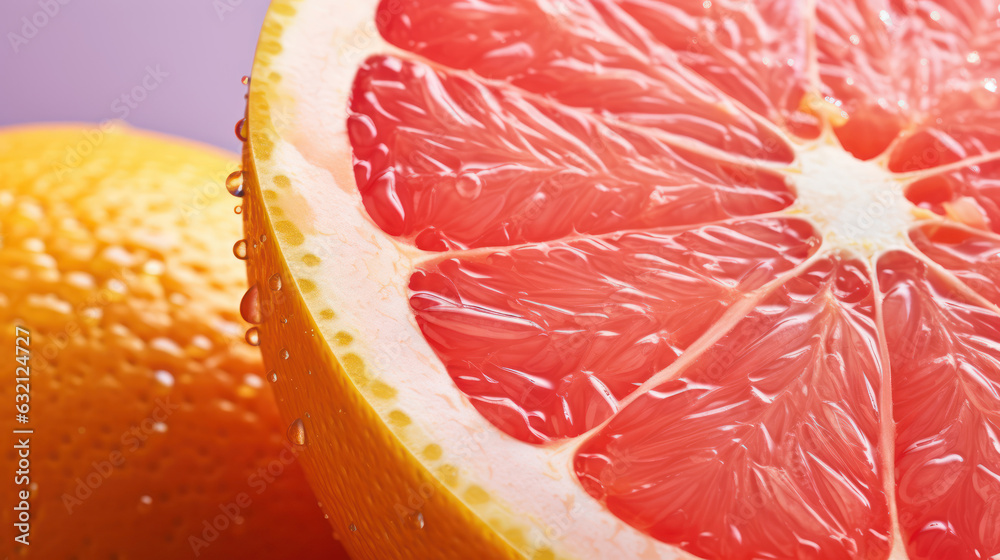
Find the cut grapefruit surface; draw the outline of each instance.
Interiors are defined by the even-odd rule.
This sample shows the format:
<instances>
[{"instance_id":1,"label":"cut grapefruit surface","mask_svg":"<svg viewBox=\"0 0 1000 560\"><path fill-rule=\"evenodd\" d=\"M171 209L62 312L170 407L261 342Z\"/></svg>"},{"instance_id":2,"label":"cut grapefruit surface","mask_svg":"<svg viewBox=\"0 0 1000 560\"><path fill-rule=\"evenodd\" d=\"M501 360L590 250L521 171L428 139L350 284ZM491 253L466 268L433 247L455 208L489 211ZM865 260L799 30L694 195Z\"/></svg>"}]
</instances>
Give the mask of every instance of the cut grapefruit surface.
<instances>
[{"instance_id":1,"label":"cut grapefruit surface","mask_svg":"<svg viewBox=\"0 0 1000 560\"><path fill-rule=\"evenodd\" d=\"M433 544L444 555L610 558L993 558L1000 554L1000 172L1000 62L992 48L1000 26L996 3L761 2L618 0L368 0L359 3L279 2L273 7L258 50L248 113L251 229L276 234L278 243L250 267L252 282L287 274L300 317L262 327L265 361L289 375L276 389L290 418L304 405L338 410L303 391L341 399L375 436L360 439L337 422L307 421L305 427L351 452L312 451L321 494L345 495L346 473L402 468L372 484L387 496L370 505L346 505L337 522L362 528L345 545L360 555L413 555ZM425 481L443 492L414 506L401 480ZM435 524L467 527L461 542L435 530ZM322 377L300 374L321 357L329 367ZM395 499L403 515L378 517ZM289 344L297 344L303 357L289 361ZM421 531L405 530L418 513Z\"/></svg>"}]
</instances>

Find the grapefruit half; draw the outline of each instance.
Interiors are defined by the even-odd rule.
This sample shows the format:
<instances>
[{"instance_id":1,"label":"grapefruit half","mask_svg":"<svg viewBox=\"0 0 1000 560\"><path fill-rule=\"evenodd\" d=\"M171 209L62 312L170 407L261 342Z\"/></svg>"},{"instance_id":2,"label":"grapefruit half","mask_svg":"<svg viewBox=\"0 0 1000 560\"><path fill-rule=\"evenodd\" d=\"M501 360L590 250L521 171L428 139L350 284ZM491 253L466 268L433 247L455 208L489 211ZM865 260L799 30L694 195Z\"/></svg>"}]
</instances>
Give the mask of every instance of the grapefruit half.
<instances>
[{"instance_id":1,"label":"grapefruit half","mask_svg":"<svg viewBox=\"0 0 1000 560\"><path fill-rule=\"evenodd\" d=\"M258 46L246 118L247 233L260 243L248 262L251 291L265 309L258 329L285 420L303 428L307 471L352 555L375 558L995 558L1000 552L1000 103L998 95L1000 12L995 2L627 0L401 0L334 2L284 0L273 3Z\"/></svg>"}]
</instances>

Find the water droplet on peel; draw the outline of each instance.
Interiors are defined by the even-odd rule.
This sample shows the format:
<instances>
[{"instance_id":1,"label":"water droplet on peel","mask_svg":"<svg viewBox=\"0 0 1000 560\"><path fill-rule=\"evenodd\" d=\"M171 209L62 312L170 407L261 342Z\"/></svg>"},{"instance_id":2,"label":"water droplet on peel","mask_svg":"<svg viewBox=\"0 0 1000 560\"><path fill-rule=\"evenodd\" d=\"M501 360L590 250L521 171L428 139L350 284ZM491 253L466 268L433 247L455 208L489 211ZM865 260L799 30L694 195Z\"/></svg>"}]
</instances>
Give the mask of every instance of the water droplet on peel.
<instances>
[{"instance_id":1,"label":"water droplet on peel","mask_svg":"<svg viewBox=\"0 0 1000 560\"><path fill-rule=\"evenodd\" d=\"M289 351L286 349L282 349L279 353L279 357L282 359L289 359L290 355Z\"/></svg>"},{"instance_id":2,"label":"water droplet on peel","mask_svg":"<svg viewBox=\"0 0 1000 560\"><path fill-rule=\"evenodd\" d=\"M240 313L243 319L249 323L254 324L259 324L262 319L262 315L259 295L257 285L255 284L247 290L240 303Z\"/></svg>"},{"instance_id":3,"label":"water droplet on peel","mask_svg":"<svg viewBox=\"0 0 1000 560\"><path fill-rule=\"evenodd\" d=\"M244 85L248 85L250 81L250 77L245 75L241 79L241 83Z\"/></svg>"},{"instance_id":4,"label":"water droplet on peel","mask_svg":"<svg viewBox=\"0 0 1000 560\"><path fill-rule=\"evenodd\" d=\"M267 374L267 378L270 382L274 383L277 382L278 378L276 371L272 370Z\"/></svg>"},{"instance_id":5,"label":"water droplet on peel","mask_svg":"<svg viewBox=\"0 0 1000 560\"><path fill-rule=\"evenodd\" d=\"M267 235L265 234L261 234L259 238L260 242L263 243L267 241Z\"/></svg>"},{"instance_id":6,"label":"water droplet on peel","mask_svg":"<svg viewBox=\"0 0 1000 560\"><path fill-rule=\"evenodd\" d=\"M249 345L254 346L259 346L260 342L259 337L259 331L257 327L252 327L246 331L245 339Z\"/></svg>"},{"instance_id":7,"label":"water droplet on peel","mask_svg":"<svg viewBox=\"0 0 1000 560\"><path fill-rule=\"evenodd\" d=\"M241 214L243 210L242 205L237 205L234 209L234 213L237 214Z\"/></svg>"},{"instance_id":8,"label":"water droplet on peel","mask_svg":"<svg viewBox=\"0 0 1000 560\"><path fill-rule=\"evenodd\" d=\"M459 195L468 199L476 199L481 193L483 185L482 179L477 175L473 173L463 173L457 177L455 187Z\"/></svg>"},{"instance_id":9,"label":"water droplet on peel","mask_svg":"<svg viewBox=\"0 0 1000 560\"><path fill-rule=\"evenodd\" d=\"M280 290L282 286L282 283L280 275L276 273L271 276L268 281L268 284L271 290L276 291Z\"/></svg>"},{"instance_id":10,"label":"water droplet on peel","mask_svg":"<svg viewBox=\"0 0 1000 560\"><path fill-rule=\"evenodd\" d=\"M420 511L416 511L406 516L406 523L407 527L411 529L418 530L423 529L425 524L424 517Z\"/></svg>"},{"instance_id":11,"label":"water droplet on peel","mask_svg":"<svg viewBox=\"0 0 1000 560\"><path fill-rule=\"evenodd\" d=\"M307 412L304 414L305 418L311 418L311 414Z\"/></svg>"},{"instance_id":12,"label":"water droplet on peel","mask_svg":"<svg viewBox=\"0 0 1000 560\"><path fill-rule=\"evenodd\" d=\"M356 532L357 530L357 529L356 525L352 523L352 524L349 525L349 530L352 532Z\"/></svg>"},{"instance_id":13,"label":"water droplet on peel","mask_svg":"<svg viewBox=\"0 0 1000 560\"><path fill-rule=\"evenodd\" d=\"M306 445L306 434L304 424L301 418L299 418L292 422L288 429L286 434L289 441L294 444L300 446Z\"/></svg>"},{"instance_id":14,"label":"water droplet on peel","mask_svg":"<svg viewBox=\"0 0 1000 560\"><path fill-rule=\"evenodd\" d=\"M243 179L243 172L240 170L236 170L229 175L226 180L226 187L228 192L232 195L238 197L244 196Z\"/></svg>"},{"instance_id":15,"label":"water droplet on peel","mask_svg":"<svg viewBox=\"0 0 1000 560\"><path fill-rule=\"evenodd\" d=\"M233 253L236 258L241 260L245 260L248 254L247 249L247 243L245 239L240 239L234 244L233 249Z\"/></svg>"},{"instance_id":16,"label":"water droplet on peel","mask_svg":"<svg viewBox=\"0 0 1000 560\"><path fill-rule=\"evenodd\" d=\"M243 129L245 124L245 119L240 119L235 126L235 133L237 138L242 142L246 142L246 138L243 133Z\"/></svg>"}]
</instances>

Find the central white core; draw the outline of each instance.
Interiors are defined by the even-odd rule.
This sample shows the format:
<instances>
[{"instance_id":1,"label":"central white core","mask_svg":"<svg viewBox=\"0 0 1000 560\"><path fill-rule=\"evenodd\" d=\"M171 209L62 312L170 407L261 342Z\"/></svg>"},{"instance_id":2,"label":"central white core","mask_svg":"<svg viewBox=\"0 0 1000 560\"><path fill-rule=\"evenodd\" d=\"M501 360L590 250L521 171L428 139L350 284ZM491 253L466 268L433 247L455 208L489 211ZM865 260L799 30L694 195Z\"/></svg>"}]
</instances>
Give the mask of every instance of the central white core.
<instances>
[{"instance_id":1,"label":"central white core","mask_svg":"<svg viewBox=\"0 0 1000 560\"><path fill-rule=\"evenodd\" d=\"M823 234L825 245L847 249L863 256L870 256L889 249L905 247L907 232L915 221L916 207L905 198L900 180L876 162L859 160L838 146L821 143L815 147L799 153L800 168L797 175L793 175L793 181L798 193L797 202L789 211L811 219Z\"/></svg>"}]
</instances>

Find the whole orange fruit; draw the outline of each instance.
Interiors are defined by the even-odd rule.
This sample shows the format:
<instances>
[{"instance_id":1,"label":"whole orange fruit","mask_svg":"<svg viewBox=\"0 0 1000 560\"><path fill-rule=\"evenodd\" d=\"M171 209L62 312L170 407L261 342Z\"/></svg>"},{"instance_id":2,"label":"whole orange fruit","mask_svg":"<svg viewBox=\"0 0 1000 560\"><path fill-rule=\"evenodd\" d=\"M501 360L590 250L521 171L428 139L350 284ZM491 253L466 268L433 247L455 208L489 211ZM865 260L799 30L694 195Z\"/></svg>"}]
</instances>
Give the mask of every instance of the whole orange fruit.
<instances>
[{"instance_id":1,"label":"whole orange fruit","mask_svg":"<svg viewBox=\"0 0 1000 560\"><path fill-rule=\"evenodd\" d=\"M244 283L243 268L231 252L241 226L224 180L236 166L232 155L207 147L116 126L36 126L2 130L0 142L0 347L7 348L8 379L0 385L0 400L8 410L0 418L4 441L4 502L0 517L4 535L0 557L34 559L345 558L303 476L297 447L287 439L262 370L259 352L242 341L244 327L237 310ZM14 411L15 395L28 394L27 423L18 423ZM30 351L23 362L15 364L15 341ZM14 365L30 367L14 383ZM26 462L21 476L13 472L23 456ZM30 429L32 434L10 434L15 429Z\"/></svg>"}]
</instances>

